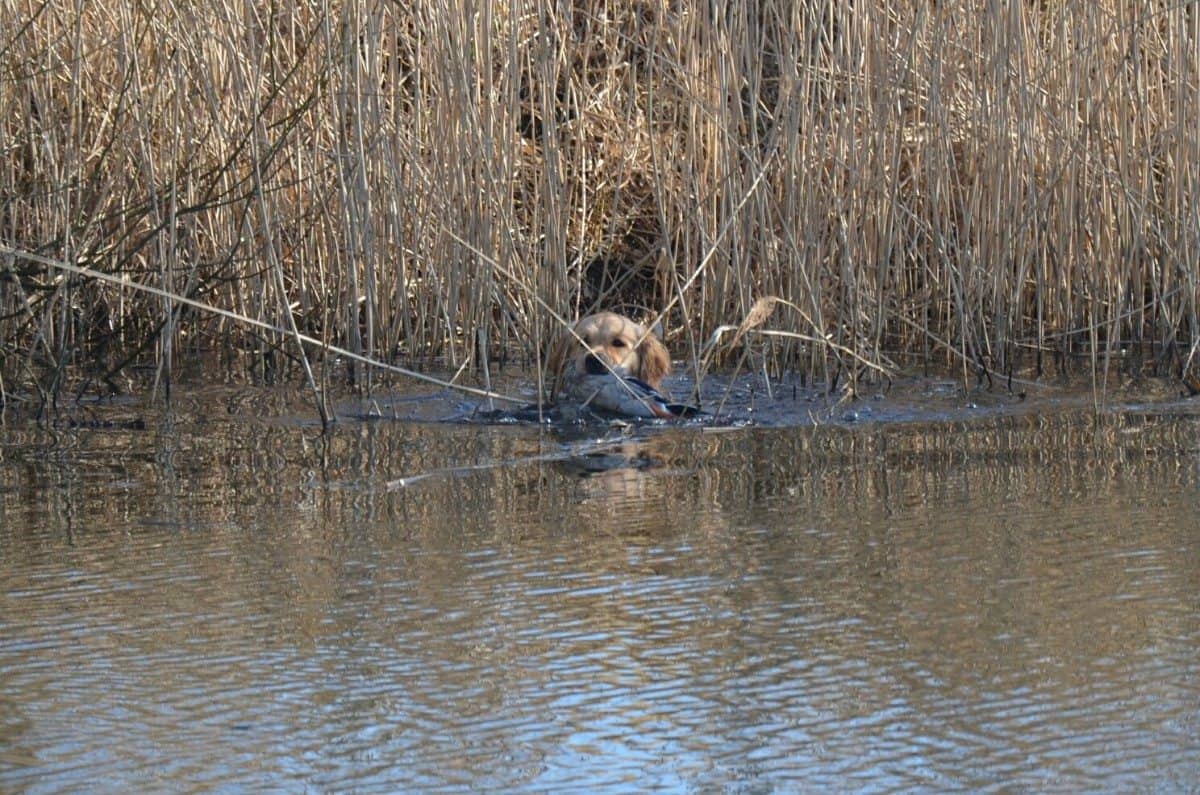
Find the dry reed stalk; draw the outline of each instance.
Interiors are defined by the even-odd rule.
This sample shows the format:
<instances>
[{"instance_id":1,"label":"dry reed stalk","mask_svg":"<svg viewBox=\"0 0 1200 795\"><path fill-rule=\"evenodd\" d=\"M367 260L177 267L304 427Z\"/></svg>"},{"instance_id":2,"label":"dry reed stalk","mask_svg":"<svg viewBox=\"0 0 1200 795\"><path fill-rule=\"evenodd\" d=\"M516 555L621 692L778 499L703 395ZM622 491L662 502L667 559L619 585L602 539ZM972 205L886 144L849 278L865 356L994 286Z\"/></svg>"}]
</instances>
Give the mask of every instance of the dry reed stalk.
<instances>
[{"instance_id":1,"label":"dry reed stalk","mask_svg":"<svg viewBox=\"0 0 1200 795\"><path fill-rule=\"evenodd\" d=\"M1200 141L1200 14L1195 3L1066 0L1035 5L824 0L695 7L656 0L400 4L374 0L307 0L285 8L226 2L150 7L124 0L68 5L0 0L0 245L91 268L282 327L363 356L486 368L488 358L510 355L536 362L559 323L602 306L662 316L669 335L691 344L747 316L762 296L777 296L802 311L781 314L769 361L829 382L831 364L847 356L880 367L907 360L963 373L1070 370L1081 360L1099 382L1114 365L1136 372L1182 366L1200 334ZM280 365L284 338L153 295L118 291L22 258L8 258L0 275L0 372L10 393L21 384L51 392L72 371L114 372L149 357L167 379L178 356L220 348L252 353L240 360L265 375Z\"/></svg>"}]
</instances>

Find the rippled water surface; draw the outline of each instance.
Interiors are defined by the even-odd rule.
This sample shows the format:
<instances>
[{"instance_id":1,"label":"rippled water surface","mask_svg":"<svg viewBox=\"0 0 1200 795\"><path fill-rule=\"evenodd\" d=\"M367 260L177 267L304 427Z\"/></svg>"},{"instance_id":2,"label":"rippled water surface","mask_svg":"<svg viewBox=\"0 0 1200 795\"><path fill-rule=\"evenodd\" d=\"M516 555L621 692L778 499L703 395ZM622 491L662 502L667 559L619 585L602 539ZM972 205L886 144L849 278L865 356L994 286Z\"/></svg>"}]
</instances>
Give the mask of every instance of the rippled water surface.
<instances>
[{"instance_id":1,"label":"rippled water surface","mask_svg":"<svg viewBox=\"0 0 1200 795\"><path fill-rule=\"evenodd\" d=\"M1150 410L985 410L948 418L820 422L778 427L649 427L558 430L533 426L353 419L324 435L301 400L291 406L275 392L217 391L178 398L171 410L131 404L98 408L48 430L17 423L0 431L0 792L241 791L444 791L813 790L1190 790L1200 776L1200 422L1186 401Z\"/></svg>"}]
</instances>

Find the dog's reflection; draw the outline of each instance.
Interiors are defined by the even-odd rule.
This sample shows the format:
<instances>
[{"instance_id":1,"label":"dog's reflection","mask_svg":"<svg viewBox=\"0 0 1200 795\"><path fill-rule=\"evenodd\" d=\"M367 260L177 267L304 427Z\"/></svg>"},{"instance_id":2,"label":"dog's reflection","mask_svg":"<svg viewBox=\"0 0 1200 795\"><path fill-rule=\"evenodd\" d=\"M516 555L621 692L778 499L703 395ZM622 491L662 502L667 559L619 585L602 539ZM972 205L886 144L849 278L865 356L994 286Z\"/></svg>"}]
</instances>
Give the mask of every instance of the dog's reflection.
<instances>
[{"instance_id":1,"label":"dog's reflection","mask_svg":"<svg viewBox=\"0 0 1200 795\"><path fill-rule=\"evenodd\" d=\"M576 478L576 498L582 506L594 506L596 511L592 518L601 523L624 527L662 524L669 513L667 506L677 478L670 477L670 470L663 455L655 450L656 445L646 439L608 445L564 459L558 463L560 469Z\"/></svg>"}]
</instances>

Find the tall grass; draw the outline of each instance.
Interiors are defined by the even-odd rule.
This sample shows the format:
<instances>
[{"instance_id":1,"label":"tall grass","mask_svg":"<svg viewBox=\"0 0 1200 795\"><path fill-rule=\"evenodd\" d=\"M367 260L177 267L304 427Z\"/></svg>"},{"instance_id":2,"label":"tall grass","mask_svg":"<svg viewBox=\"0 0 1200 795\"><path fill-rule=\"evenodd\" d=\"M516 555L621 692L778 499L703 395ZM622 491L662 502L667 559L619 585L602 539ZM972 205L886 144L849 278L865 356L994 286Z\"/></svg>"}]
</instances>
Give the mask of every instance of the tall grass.
<instances>
[{"instance_id":1,"label":"tall grass","mask_svg":"<svg viewBox=\"0 0 1200 795\"><path fill-rule=\"evenodd\" d=\"M745 355L822 379L915 366L998 372L1108 366L1181 368L1200 335L1197 313L1200 222L1200 9L1196 1L1052 0L1000 3L917 0L760 0L754 3L682 3L652 0L526 2L307 0L293 3L0 0L0 383L49 389L78 371L112 378L133 363L153 363L166 376L180 357L214 349L269 372L300 351L290 340L305 334L367 357L478 366L499 354L534 362L560 321L602 306L662 316L674 351L695 361ZM74 275L25 254L83 266L261 321L281 331L273 334L164 297ZM712 336L721 326L740 326L738 335Z\"/></svg>"}]
</instances>

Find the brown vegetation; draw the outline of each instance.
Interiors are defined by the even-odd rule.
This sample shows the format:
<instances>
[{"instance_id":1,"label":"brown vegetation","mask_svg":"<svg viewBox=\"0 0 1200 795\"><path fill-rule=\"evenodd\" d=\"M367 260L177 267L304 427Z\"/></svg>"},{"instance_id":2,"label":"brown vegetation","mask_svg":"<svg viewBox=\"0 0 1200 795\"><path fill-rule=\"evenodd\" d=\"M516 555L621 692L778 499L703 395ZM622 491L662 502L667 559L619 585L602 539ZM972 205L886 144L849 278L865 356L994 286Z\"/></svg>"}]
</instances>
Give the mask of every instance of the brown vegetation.
<instances>
[{"instance_id":1,"label":"brown vegetation","mask_svg":"<svg viewBox=\"0 0 1200 795\"><path fill-rule=\"evenodd\" d=\"M776 0L718 4L641 0L513 2L338 0L328 3L51 3L44 0L0 0L0 384L53 387L73 372L110 377L132 362L151 362L168 374L178 351L249 352L259 366L300 351L287 335L305 335L374 359L471 363L503 353L534 361L558 324L599 307L661 313L673 349L694 362L734 350L830 379L829 364L875 372L909 365L1057 369L1081 354L1094 371L1119 351L1126 366L1183 367L1196 340L1200 219L1200 7L1193 1L1078 0L989 4L928 0ZM273 332L175 301L174 295L267 324ZM724 325L739 328L736 346L704 342ZM139 292L113 282L137 283L162 292Z\"/></svg>"}]
</instances>

